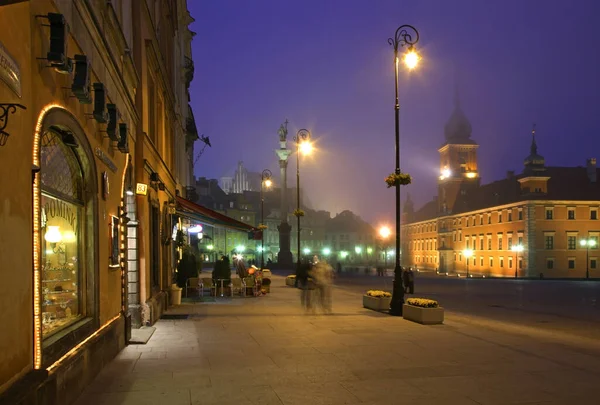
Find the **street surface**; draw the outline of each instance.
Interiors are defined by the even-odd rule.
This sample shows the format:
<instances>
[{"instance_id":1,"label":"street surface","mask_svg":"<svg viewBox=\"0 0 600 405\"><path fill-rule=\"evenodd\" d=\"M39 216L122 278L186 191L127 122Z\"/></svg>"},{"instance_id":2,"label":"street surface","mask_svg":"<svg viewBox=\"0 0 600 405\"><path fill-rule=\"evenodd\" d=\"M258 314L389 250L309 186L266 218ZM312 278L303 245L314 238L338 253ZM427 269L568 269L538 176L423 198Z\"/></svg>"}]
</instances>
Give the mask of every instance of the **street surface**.
<instances>
[{"instance_id":1,"label":"street surface","mask_svg":"<svg viewBox=\"0 0 600 405\"><path fill-rule=\"evenodd\" d=\"M319 404L502 405L512 404L545 405L597 405L600 356L600 345L597 340L536 332L530 328L513 329L491 318L484 324L472 322L473 316L455 312L449 299L454 292L461 292L463 305L479 302L473 298L497 289L486 287L478 292L461 281L417 280L417 292L436 294L449 310L444 325L425 326L362 308L363 284L390 283L390 279L374 281L375 277L341 277L336 280L342 286L334 290L334 315L308 314L299 306L299 290L285 286L282 277L274 276L270 294L263 297L224 299L208 302L183 304L169 311L171 315L180 315L188 319L158 321L154 335L146 345L130 345L108 365L75 403L79 405L217 405L275 404L280 405ZM485 302L495 302L488 295Z\"/></svg>"},{"instance_id":2,"label":"street surface","mask_svg":"<svg viewBox=\"0 0 600 405\"><path fill-rule=\"evenodd\" d=\"M415 274L415 297L431 298L436 300L449 312L457 316L468 315L470 321L499 321L517 326L526 326L544 330L600 340L600 281L486 279L480 278L450 277L421 272ZM360 293L368 289L382 289L391 292L393 279L391 270L386 278L362 273L340 273L335 281L337 285L349 291Z\"/></svg>"}]
</instances>

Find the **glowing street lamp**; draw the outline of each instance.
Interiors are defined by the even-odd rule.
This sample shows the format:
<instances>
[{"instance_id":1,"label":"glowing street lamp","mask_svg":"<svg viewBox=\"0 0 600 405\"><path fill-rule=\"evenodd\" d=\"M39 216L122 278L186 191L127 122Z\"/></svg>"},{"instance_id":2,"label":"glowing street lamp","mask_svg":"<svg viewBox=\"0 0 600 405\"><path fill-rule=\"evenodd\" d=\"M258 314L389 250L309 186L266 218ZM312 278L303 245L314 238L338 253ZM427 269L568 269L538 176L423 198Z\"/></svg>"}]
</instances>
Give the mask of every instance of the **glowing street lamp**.
<instances>
[{"instance_id":1,"label":"glowing street lamp","mask_svg":"<svg viewBox=\"0 0 600 405\"><path fill-rule=\"evenodd\" d=\"M300 222L301 213L300 208L300 168L299 170L300 152L307 156L312 150L312 145L310 142L311 135L309 131L305 129L300 129L294 137L294 141L296 142L297 168L297 205L296 209L297 225L297 274L300 274L301 256Z\"/></svg>"},{"instance_id":2,"label":"glowing street lamp","mask_svg":"<svg viewBox=\"0 0 600 405\"><path fill-rule=\"evenodd\" d=\"M238 245L236 248L236 252L241 253L243 253L245 249L245 246L241 245Z\"/></svg>"},{"instance_id":3,"label":"glowing street lamp","mask_svg":"<svg viewBox=\"0 0 600 405\"><path fill-rule=\"evenodd\" d=\"M515 267L514 278L517 279L518 277L518 254L523 252L524 250L524 246L520 245L513 245L511 248L511 249L515 254Z\"/></svg>"},{"instance_id":4,"label":"glowing street lamp","mask_svg":"<svg viewBox=\"0 0 600 405\"><path fill-rule=\"evenodd\" d=\"M587 238L589 239L583 239L579 242L581 246L586 248L586 279L589 279L589 250L590 248L594 248L597 244L596 240L591 238Z\"/></svg>"},{"instance_id":5,"label":"glowing street lamp","mask_svg":"<svg viewBox=\"0 0 600 405\"><path fill-rule=\"evenodd\" d=\"M308 248L304 248L303 251L304 254L307 255L311 253L311 250Z\"/></svg>"},{"instance_id":6,"label":"glowing street lamp","mask_svg":"<svg viewBox=\"0 0 600 405\"><path fill-rule=\"evenodd\" d=\"M329 256L331 253L331 249L329 248L324 248L323 251L322 251L325 256Z\"/></svg>"},{"instance_id":7,"label":"glowing street lamp","mask_svg":"<svg viewBox=\"0 0 600 405\"><path fill-rule=\"evenodd\" d=\"M341 258L344 259L348 256L348 252L345 251L341 251L340 254Z\"/></svg>"},{"instance_id":8,"label":"glowing street lamp","mask_svg":"<svg viewBox=\"0 0 600 405\"><path fill-rule=\"evenodd\" d=\"M265 268L264 267L264 233L266 230L264 223L264 199L263 186L269 188L272 184L271 178L273 173L268 169L264 169L261 174L261 188L260 192L261 204L261 250L260 248L261 256L261 269Z\"/></svg>"},{"instance_id":9,"label":"glowing street lamp","mask_svg":"<svg viewBox=\"0 0 600 405\"><path fill-rule=\"evenodd\" d=\"M472 249L466 249L464 250L463 251L463 255L464 255L466 259L466 263L467 277L468 279L470 277L469 268L469 259L473 256L473 252L474 253Z\"/></svg>"},{"instance_id":10,"label":"glowing street lamp","mask_svg":"<svg viewBox=\"0 0 600 405\"><path fill-rule=\"evenodd\" d=\"M420 59L416 51L415 46L419 39L419 33L412 25L402 25L396 30L393 38L389 38L388 43L394 48L395 87L395 175L401 174L400 165L400 136L399 115L400 109L398 93L399 57L399 48L406 46L408 52L404 55L403 60L404 64L411 70L416 67ZM400 236L401 232L400 221L400 190L401 184L396 181L395 188L395 224L396 228L395 265L392 297L389 311L390 315L401 316L404 302L404 289L402 285L402 270L400 264Z\"/></svg>"}]
</instances>

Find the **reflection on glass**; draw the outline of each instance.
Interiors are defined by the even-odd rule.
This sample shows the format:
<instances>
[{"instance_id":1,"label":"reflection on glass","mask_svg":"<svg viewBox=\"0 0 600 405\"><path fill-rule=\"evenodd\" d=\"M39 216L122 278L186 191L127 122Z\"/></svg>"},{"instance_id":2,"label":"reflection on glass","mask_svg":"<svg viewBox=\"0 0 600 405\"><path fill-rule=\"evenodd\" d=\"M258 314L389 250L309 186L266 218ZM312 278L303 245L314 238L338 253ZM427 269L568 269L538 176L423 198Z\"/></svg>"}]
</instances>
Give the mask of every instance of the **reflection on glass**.
<instances>
[{"instance_id":1,"label":"reflection on glass","mask_svg":"<svg viewBox=\"0 0 600 405\"><path fill-rule=\"evenodd\" d=\"M81 206L42 194L41 202L43 213L42 231L44 236L42 242L42 330L44 339L81 318L81 307L80 272L78 259L80 248L79 244L81 239L79 235Z\"/></svg>"}]
</instances>

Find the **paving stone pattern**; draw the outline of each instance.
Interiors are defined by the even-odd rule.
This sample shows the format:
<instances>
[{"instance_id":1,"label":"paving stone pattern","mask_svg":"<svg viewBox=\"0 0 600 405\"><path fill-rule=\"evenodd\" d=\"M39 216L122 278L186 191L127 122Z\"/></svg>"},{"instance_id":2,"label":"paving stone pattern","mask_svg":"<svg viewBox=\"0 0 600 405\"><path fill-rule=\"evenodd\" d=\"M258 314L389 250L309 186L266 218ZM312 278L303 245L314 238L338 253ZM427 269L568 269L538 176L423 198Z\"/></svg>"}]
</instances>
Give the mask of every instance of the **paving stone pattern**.
<instances>
[{"instance_id":1,"label":"paving stone pattern","mask_svg":"<svg viewBox=\"0 0 600 405\"><path fill-rule=\"evenodd\" d=\"M191 314L187 320L162 320L156 323L156 331L146 345L129 345L101 373L75 403L79 405L181 405L318 404L503 405L507 404L584 405L600 404L599 378L600 346L559 341L479 323L473 324L447 314L445 325L425 326L364 309L360 294L338 289L334 291L334 315L306 314L300 306L299 291L285 286L283 278L275 276L270 295L262 297L225 299L215 302L186 304L170 310L170 314Z\"/></svg>"}]
</instances>

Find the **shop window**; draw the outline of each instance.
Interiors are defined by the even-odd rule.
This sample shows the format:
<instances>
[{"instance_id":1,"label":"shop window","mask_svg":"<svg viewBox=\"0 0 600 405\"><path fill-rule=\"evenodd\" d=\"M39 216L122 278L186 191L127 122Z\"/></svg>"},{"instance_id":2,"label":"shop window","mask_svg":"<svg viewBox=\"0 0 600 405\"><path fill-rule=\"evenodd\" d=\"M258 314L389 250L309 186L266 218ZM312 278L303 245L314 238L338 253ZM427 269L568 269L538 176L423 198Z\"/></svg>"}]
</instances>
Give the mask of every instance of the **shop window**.
<instances>
[{"instance_id":1,"label":"shop window","mask_svg":"<svg viewBox=\"0 0 600 405\"><path fill-rule=\"evenodd\" d=\"M83 182L82 168L73 150L64 144L60 135L52 129L44 133L41 138L40 160L41 164L41 235L41 282L42 304L42 336L46 338L67 327L85 316L85 282L84 261L81 256L85 241Z\"/></svg>"}]
</instances>

